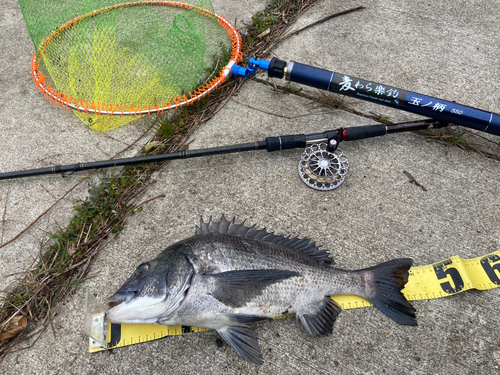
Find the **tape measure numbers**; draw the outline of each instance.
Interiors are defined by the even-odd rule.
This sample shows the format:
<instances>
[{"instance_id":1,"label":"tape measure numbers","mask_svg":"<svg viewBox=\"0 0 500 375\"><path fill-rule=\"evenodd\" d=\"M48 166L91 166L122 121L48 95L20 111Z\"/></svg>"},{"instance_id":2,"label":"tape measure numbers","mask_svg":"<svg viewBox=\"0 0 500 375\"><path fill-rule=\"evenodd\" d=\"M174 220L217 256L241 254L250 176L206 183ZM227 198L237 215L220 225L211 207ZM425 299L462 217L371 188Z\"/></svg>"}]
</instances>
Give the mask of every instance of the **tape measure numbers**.
<instances>
[{"instance_id":1,"label":"tape measure numbers","mask_svg":"<svg viewBox=\"0 0 500 375\"><path fill-rule=\"evenodd\" d=\"M403 292L408 301L440 298L450 296L471 289L485 290L500 287L500 250L488 255L472 259L463 259L457 255L440 262L425 266L413 267L409 270L409 277ZM121 347L162 338L167 336L178 335L194 332L202 332L210 329L186 326L169 326L149 324L112 324L108 322L108 348L101 347L90 338L89 352L94 352ZM332 297L343 309L348 309L372 306L370 302L360 297L351 295L340 295Z\"/></svg>"},{"instance_id":2,"label":"tape measure numbers","mask_svg":"<svg viewBox=\"0 0 500 375\"><path fill-rule=\"evenodd\" d=\"M450 296L471 289L485 290L495 288L500 286L500 250L499 250L488 255L472 259L463 259L457 255L440 262L429 265L417 267L412 267L409 271L409 276L408 281L403 290L403 293L408 301L440 298ZM361 307L372 306L372 304L361 297L349 295L333 296L332 298L344 309L348 309Z\"/></svg>"},{"instance_id":3,"label":"tape measure numbers","mask_svg":"<svg viewBox=\"0 0 500 375\"><path fill-rule=\"evenodd\" d=\"M410 276L403 292L408 300L428 299L444 297L456 294L469 289L487 290L500 286L500 250L496 252L483 257L472 259L463 259L459 256L455 256L438 263L427 266L411 268L409 272Z\"/></svg>"}]
</instances>

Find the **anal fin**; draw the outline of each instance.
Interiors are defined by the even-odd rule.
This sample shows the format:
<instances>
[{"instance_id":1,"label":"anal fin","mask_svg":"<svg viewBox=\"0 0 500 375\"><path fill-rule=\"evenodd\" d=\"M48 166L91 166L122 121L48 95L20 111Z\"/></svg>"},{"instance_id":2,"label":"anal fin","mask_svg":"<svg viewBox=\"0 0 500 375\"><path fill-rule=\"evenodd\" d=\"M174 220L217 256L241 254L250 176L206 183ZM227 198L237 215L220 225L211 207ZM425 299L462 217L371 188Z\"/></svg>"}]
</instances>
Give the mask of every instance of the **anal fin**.
<instances>
[{"instance_id":1,"label":"anal fin","mask_svg":"<svg viewBox=\"0 0 500 375\"><path fill-rule=\"evenodd\" d=\"M263 358L255 332L248 323L266 320L267 318L257 316L241 314L225 314L224 320L229 324L219 328L216 330L222 338L234 349L237 354L252 363L259 365L263 365Z\"/></svg>"},{"instance_id":2,"label":"anal fin","mask_svg":"<svg viewBox=\"0 0 500 375\"><path fill-rule=\"evenodd\" d=\"M338 304L329 297L325 297L317 309L309 313L301 314L297 314L298 318L308 333L314 338L321 334L331 334L333 331L333 325L338 315L342 310Z\"/></svg>"}]
</instances>

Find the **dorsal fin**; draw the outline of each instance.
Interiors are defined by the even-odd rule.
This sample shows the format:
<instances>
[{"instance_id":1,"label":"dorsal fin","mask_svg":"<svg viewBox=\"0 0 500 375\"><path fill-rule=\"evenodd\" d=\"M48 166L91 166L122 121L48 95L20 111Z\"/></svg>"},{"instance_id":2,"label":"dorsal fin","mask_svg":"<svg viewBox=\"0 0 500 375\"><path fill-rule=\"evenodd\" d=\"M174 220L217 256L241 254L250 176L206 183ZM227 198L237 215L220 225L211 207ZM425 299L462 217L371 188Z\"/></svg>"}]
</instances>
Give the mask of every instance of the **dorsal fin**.
<instances>
[{"instance_id":1,"label":"dorsal fin","mask_svg":"<svg viewBox=\"0 0 500 375\"><path fill-rule=\"evenodd\" d=\"M267 232L266 228L259 230L255 229L255 225L251 227L244 226L245 220L240 224L235 224L235 217L230 221L226 219L224 214L218 222L213 221L211 215L208 223L203 221L203 217L200 218L200 227L196 226L195 235L201 235L213 233L228 234L233 234L242 237L251 238L290 247L300 251L312 257L319 263L334 264L328 252L324 250L320 250L316 244L307 238L303 238L293 237L295 238L286 237Z\"/></svg>"}]
</instances>

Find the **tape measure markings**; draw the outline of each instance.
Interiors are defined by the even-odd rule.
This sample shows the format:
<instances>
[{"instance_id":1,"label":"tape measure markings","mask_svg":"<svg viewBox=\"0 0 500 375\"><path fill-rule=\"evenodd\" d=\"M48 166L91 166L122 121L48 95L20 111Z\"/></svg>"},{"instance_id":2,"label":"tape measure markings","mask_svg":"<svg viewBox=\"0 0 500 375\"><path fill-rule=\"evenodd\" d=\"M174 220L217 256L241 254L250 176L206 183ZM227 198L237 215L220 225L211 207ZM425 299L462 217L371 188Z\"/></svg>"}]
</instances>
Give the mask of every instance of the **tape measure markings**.
<instances>
[{"instance_id":1,"label":"tape measure markings","mask_svg":"<svg viewBox=\"0 0 500 375\"><path fill-rule=\"evenodd\" d=\"M453 257L431 265L419 267L411 268L409 272L410 276L403 292L409 300L438 298L456 294L463 291L471 289L476 289L483 290L495 288L500 286L500 250L485 256L477 258L464 260L458 256Z\"/></svg>"}]
</instances>

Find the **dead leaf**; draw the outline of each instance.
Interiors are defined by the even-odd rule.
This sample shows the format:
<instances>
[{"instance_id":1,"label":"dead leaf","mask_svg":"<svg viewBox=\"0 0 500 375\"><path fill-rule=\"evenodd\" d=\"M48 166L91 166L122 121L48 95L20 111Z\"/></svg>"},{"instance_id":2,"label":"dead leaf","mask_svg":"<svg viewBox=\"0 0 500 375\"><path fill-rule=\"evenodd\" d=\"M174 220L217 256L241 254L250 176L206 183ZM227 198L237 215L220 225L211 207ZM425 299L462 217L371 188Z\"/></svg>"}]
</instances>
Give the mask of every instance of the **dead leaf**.
<instances>
[{"instance_id":1,"label":"dead leaf","mask_svg":"<svg viewBox=\"0 0 500 375\"><path fill-rule=\"evenodd\" d=\"M8 324L0 335L0 341L5 344L10 340L26 329L27 325L27 318L23 316L16 316Z\"/></svg>"},{"instance_id":2,"label":"dead leaf","mask_svg":"<svg viewBox=\"0 0 500 375\"><path fill-rule=\"evenodd\" d=\"M151 151L153 149L159 146L162 143L159 141L153 141L146 144L145 148L145 152L147 153Z\"/></svg>"},{"instance_id":3,"label":"dead leaf","mask_svg":"<svg viewBox=\"0 0 500 375\"><path fill-rule=\"evenodd\" d=\"M257 38L261 38L270 33L271 29L270 31L270 28L268 28L265 30L257 36Z\"/></svg>"}]
</instances>

